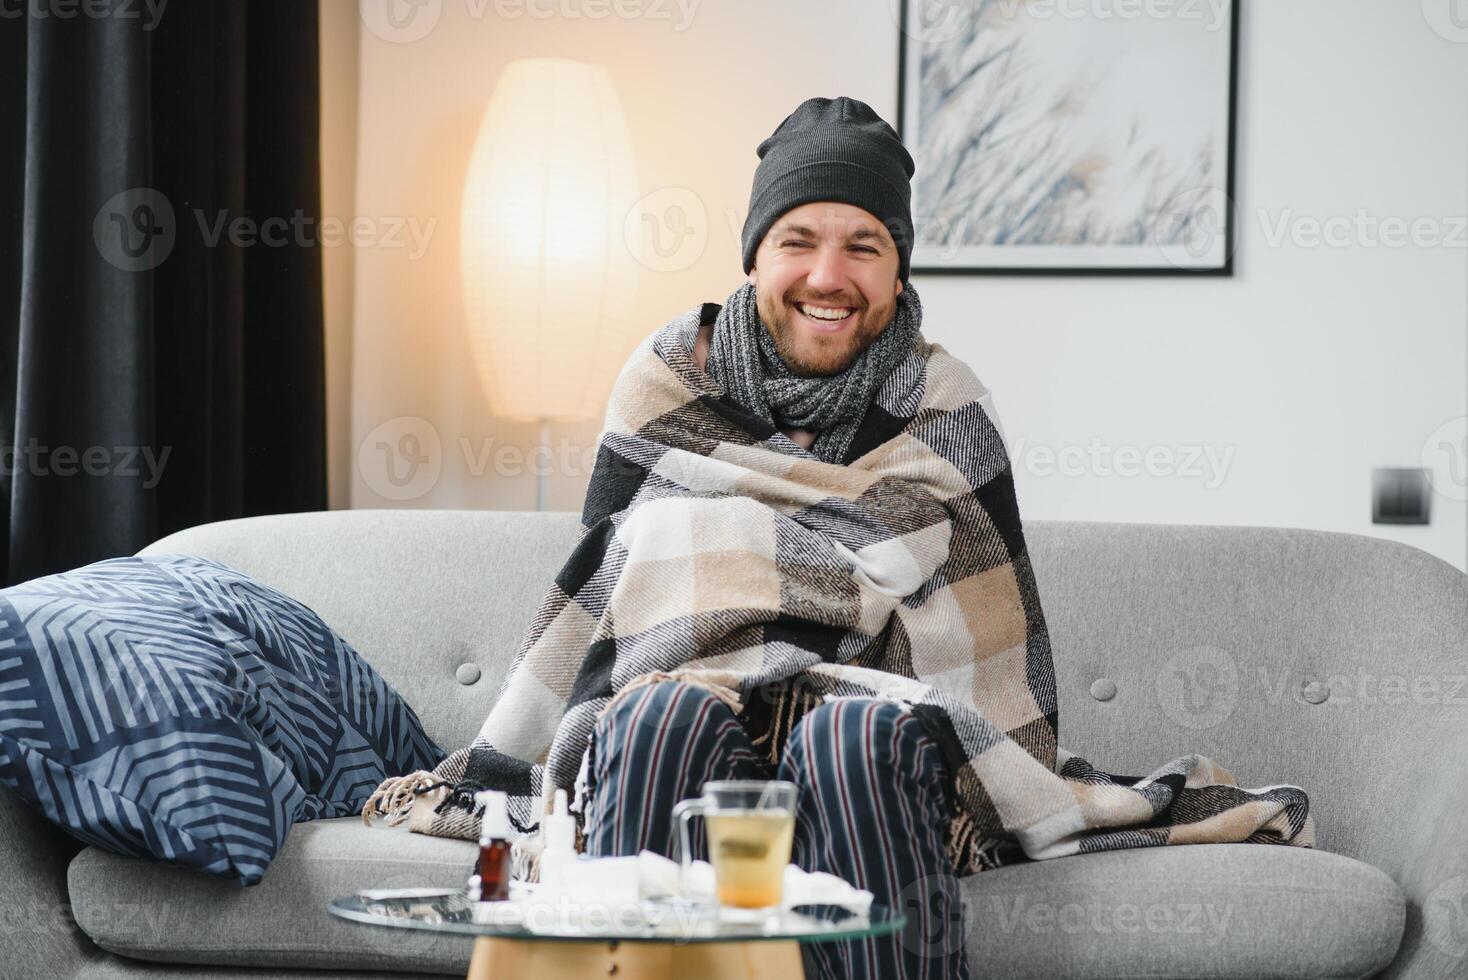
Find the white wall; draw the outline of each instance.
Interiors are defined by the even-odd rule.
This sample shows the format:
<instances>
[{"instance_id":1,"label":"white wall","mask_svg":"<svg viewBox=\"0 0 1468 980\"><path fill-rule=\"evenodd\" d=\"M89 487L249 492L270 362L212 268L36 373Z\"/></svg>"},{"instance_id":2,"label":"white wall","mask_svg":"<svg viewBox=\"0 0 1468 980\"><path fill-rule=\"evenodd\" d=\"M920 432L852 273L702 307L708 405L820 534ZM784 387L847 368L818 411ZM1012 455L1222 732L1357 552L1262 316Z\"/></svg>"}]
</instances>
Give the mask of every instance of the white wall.
<instances>
[{"instance_id":1,"label":"white wall","mask_svg":"<svg viewBox=\"0 0 1468 980\"><path fill-rule=\"evenodd\" d=\"M1446 234L1468 209L1468 47L1433 32L1419 3L1405 0L1274 0L1246 4L1242 41L1237 193L1241 230L1234 278L914 278L926 306L925 333L967 360L994 392L1014 454L1024 517L1300 526L1391 536L1468 568L1468 502L1441 491L1427 528L1370 525L1370 471L1375 465L1416 466L1433 431L1468 414L1468 250L1462 244L1374 248L1365 238L1339 247L1291 241L1315 219L1429 219ZM707 247L674 272L648 274L638 303L650 330L703 300L722 301L740 282L737 239L760 142L800 100L814 95L859 97L896 122L896 0L846 0L840 6L787 0L624 0L641 17L591 19L592 0L532 1L531 9L582 15L533 19L521 5L444 0L427 36L361 34L357 214L380 223L381 238L357 247L352 370L352 506L533 508L534 480L524 464L496 452L533 447L536 430L490 417L467 354L457 274L457 198L480 115L502 66L514 57L553 56L591 60L609 68L627 107L644 191L668 188L707 213ZM556 427L553 438L568 454L552 476L550 507L579 510L599 422ZM1092 448L1150 453L1155 474L1119 475L1090 455ZM385 482L383 466L398 448L429 460L406 488ZM396 221L417 229L422 248L392 244L385 230ZM1045 463L1047 449L1081 465L1067 473ZM1285 240L1270 242L1283 220Z\"/></svg>"},{"instance_id":2,"label":"white wall","mask_svg":"<svg viewBox=\"0 0 1468 980\"><path fill-rule=\"evenodd\" d=\"M1222 479L1173 476L1062 475L1019 445L1016 466L1021 505L1026 516L1313 527L1394 537L1468 568L1468 505L1438 493L1430 527L1371 525L1370 476L1373 466L1421 466L1423 446L1435 429L1468 410L1468 253L1458 227L1456 247L1337 247L1271 242L1282 220L1297 234L1309 221L1357 216L1441 219L1468 216L1468 45L1450 43L1428 29L1418 4L1390 0L1251 2L1244 8L1236 196L1242 232L1233 279L997 279L921 283L936 329L991 384L1012 440L1039 447L1169 447L1180 465L1184 446L1203 447L1229 462Z\"/></svg>"}]
</instances>

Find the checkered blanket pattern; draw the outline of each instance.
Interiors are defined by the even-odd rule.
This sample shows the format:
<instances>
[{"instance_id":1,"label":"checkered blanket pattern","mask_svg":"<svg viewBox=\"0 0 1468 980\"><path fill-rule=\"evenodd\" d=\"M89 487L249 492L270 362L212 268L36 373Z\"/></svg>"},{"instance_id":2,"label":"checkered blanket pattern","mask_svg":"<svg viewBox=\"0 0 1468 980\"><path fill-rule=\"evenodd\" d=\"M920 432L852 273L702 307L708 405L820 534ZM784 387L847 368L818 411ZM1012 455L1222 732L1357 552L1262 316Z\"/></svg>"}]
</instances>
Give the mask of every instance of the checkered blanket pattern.
<instances>
[{"instance_id":1,"label":"checkered blanket pattern","mask_svg":"<svg viewBox=\"0 0 1468 980\"><path fill-rule=\"evenodd\" d=\"M1007 452L991 394L964 363L922 337L882 386L843 466L822 462L726 396L691 359L701 311L695 308L648 337L627 361L614 385L574 550L543 597L497 702L472 745L451 755L436 771L385 784L371 810L393 813L421 832L475 837L472 791L487 787L509 790L514 821L533 829L556 787L575 791L596 717L624 690L667 676L701 683L741 710L767 698L883 697L909 705L941 748L953 781L949 851L961 873L1080 852L1177 843L1242 841L1314 846L1307 796L1298 787L1239 788L1230 774L1202 756L1183 756L1143 777L1109 776L1057 745L1057 697L1050 642L1026 547Z\"/></svg>"}]
</instances>

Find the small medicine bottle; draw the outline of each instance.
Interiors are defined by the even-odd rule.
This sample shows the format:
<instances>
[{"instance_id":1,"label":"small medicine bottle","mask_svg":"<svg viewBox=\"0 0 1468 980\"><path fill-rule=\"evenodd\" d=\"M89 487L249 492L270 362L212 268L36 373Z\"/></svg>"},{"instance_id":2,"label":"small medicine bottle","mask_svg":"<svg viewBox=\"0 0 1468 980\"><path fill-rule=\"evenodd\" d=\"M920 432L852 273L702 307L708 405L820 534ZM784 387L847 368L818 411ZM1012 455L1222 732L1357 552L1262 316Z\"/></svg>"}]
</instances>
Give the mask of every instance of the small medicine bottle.
<instances>
[{"instance_id":1,"label":"small medicine bottle","mask_svg":"<svg viewBox=\"0 0 1468 980\"><path fill-rule=\"evenodd\" d=\"M484 806L479 845L480 849L476 872L479 879L481 901L500 901L508 899L511 874L511 832L508 814L508 799L504 792L491 790L475 793L475 800Z\"/></svg>"},{"instance_id":2,"label":"small medicine bottle","mask_svg":"<svg viewBox=\"0 0 1468 980\"><path fill-rule=\"evenodd\" d=\"M567 794L564 789L556 789L553 813L544 816L541 823L544 845L539 857L539 883L543 890L570 887L578 875L577 868L581 858L576 849L576 824L568 809Z\"/></svg>"}]
</instances>

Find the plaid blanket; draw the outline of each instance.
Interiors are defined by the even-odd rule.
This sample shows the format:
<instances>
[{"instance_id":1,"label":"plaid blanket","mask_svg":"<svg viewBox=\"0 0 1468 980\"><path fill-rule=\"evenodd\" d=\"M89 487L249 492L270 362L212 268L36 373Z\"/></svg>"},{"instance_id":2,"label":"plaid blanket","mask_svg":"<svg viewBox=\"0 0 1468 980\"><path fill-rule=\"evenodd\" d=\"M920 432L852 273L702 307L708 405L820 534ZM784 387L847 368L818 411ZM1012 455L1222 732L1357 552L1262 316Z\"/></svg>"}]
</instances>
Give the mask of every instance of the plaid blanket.
<instances>
[{"instance_id":1,"label":"plaid blanket","mask_svg":"<svg viewBox=\"0 0 1468 980\"><path fill-rule=\"evenodd\" d=\"M1314 846L1306 793L1290 785L1247 790L1205 756L1185 755L1142 777L1104 774L1057 745L1057 694L1049 638L1027 551L1007 451L991 394L964 363L921 336L879 389L842 466L821 461L731 399L692 360L697 332L719 308L707 303L671 321L636 348L614 385L574 550L545 593L496 704L475 740L436 768L385 782L365 811L431 834L477 837L472 792L492 787L510 792L512 818L521 831L533 831L556 788L583 788L588 740L598 716L619 694L670 677L700 684L726 700L774 757L801 712L832 697L888 697L908 705L941 748L951 780L948 851L960 873L1074 853L1179 843L1239 841Z\"/></svg>"}]
</instances>

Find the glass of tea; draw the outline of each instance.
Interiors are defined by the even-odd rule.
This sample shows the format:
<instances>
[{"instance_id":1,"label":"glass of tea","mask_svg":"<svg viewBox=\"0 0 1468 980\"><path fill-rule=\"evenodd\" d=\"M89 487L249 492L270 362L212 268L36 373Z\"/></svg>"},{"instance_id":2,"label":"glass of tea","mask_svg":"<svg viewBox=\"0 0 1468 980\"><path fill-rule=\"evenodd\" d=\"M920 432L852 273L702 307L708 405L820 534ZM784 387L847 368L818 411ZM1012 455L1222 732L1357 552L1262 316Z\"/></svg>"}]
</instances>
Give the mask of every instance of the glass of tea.
<instances>
[{"instance_id":1,"label":"glass of tea","mask_svg":"<svg viewBox=\"0 0 1468 980\"><path fill-rule=\"evenodd\" d=\"M684 877L692 862L689 821L695 816L704 817L708 852L715 876L719 904L738 909L769 910L780 906L785 868L790 860L794 829L797 786L789 781L710 781L703 786L703 796L679 802L672 812L678 827L681 860Z\"/></svg>"}]
</instances>

